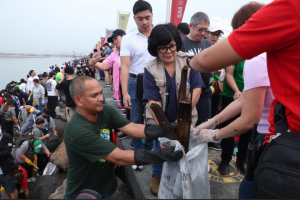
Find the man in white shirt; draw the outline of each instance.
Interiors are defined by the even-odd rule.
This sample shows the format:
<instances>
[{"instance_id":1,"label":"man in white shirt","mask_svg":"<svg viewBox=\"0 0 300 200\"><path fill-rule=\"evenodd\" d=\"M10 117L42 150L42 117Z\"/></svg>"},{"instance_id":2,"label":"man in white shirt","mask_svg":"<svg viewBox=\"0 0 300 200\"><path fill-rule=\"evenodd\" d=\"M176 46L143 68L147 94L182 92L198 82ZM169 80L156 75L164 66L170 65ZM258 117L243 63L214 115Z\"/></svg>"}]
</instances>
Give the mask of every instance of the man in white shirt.
<instances>
[{"instance_id":1,"label":"man in white shirt","mask_svg":"<svg viewBox=\"0 0 300 200\"><path fill-rule=\"evenodd\" d=\"M21 79L20 89L25 93L28 93L29 89L28 90L28 85L24 79Z\"/></svg>"},{"instance_id":2,"label":"man in white shirt","mask_svg":"<svg viewBox=\"0 0 300 200\"><path fill-rule=\"evenodd\" d=\"M156 58L151 56L148 51L148 38L153 28L152 21L153 16L152 11L152 7L148 2L139 0L135 3L133 8L134 18L137 27L138 28L123 37L121 44L120 59L121 57L121 84L122 88L123 98L124 107L130 111L130 120L134 123L138 123L143 124L144 120L143 116L144 108L142 97L142 94L137 94L137 86L143 83L137 83L138 75L144 73L144 69L147 63ZM132 144L134 150L138 149L142 149L151 150L153 147L153 141L145 140L145 144L143 145L140 139L132 138ZM143 169L143 166L139 166L133 165L133 169ZM161 177L156 177L158 183ZM156 184L156 189L160 185ZM151 184L152 186L153 179Z\"/></svg>"},{"instance_id":3,"label":"man in white shirt","mask_svg":"<svg viewBox=\"0 0 300 200\"><path fill-rule=\"evenodd\" d=\"M57 104L57 99L59 102L60 98L58 92L56 88L57 82L53 79L55 79L56 73L52 72L50 72L49 79L47 82L47 87L48 99L48 103L47 107L51 110L51 114L49 115L53 118L57 118L56 117L55 109Z\"/></svg>"},{"instance_id":4,"label":"man in white shirt","mask_svg":"<svg viewBox=\"0 0 300 200\"><path fill-rule=\"evenodd\" d=\"M29 75L30 76L27 81L29 93L30 94L34 86L33 81L33 79L39 79L37 75L36 77L36 74L34 70L30 70Z\"/></svg>"}]
</instances>

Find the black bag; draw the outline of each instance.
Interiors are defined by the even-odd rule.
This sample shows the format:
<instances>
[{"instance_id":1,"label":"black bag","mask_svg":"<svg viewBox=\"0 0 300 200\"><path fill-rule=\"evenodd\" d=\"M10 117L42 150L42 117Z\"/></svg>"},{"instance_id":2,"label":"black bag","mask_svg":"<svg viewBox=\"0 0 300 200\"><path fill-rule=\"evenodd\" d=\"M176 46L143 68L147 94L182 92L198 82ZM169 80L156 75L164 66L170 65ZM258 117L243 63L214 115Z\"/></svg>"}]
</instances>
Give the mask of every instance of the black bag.
<instances>
[{"instance_id":1,"label":"black bag","mask_svg":"<svg viewBox=\"0 0 300 200\"><path fill-rule=\"evenodd\" d=\"M254 198L264 199L266 198L271 199L275 198L282 199L300 199L300 134L298 133L291 132L287 128L284 107L281 103L276 103L274 110L275 135L271 136L270 140L261 156L257 169L255 170L254 181Z\"/></svg>"},{"instance_id":2,"label":"black bag","mask_svg":"<svg viewBox=\"0 0 300 200\"><path fill-rule=\"evenodd\" d=\"M137 98L143 98L143 74L138 74L137 79Z\"/></svg>"}]
</instances>

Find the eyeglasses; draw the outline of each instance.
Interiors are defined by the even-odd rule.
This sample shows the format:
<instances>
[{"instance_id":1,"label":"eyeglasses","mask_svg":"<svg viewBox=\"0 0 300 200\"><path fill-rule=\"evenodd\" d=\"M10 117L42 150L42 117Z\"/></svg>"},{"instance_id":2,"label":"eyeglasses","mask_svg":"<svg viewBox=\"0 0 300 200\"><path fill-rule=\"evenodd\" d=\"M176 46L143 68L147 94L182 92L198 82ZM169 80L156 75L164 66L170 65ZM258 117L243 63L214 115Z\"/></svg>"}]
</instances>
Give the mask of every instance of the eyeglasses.
<instances>
[{"instance_id":1,"label":"eyeglasses","mask_svg":"<svg viewBox=\"0 0 300 200\"><path fill-rule=\"evenodd\" d=\"M209 32L212 36L213 37L220 37L221 35L221 33L216 33L207 31L208 34Z\"/></svg>"},{"instance_id":2,"label":"eyeglasses","mask_svg":"<svg viewBox=\"0 0 300 200\"><path fill-rule=\"evenodd\" d=\"M170 47L166 47L156 48L158 49L160 53L164 54L167 53L168 49L169 50L172 52L176 51L177 50L177 46L175 45L171 45Z\"/></svg>"},{"instance_id":3,"label":"eyeglasses","mask_svg":"<svg viewBox=\"0 0 300 200\"><path fill-rule=\"evenodd\" d=\"M199 28L194 25L193 25L198 31L200 33L204 32L205 34L208 30L209 29Z\"/></svg>"}]
</instances>

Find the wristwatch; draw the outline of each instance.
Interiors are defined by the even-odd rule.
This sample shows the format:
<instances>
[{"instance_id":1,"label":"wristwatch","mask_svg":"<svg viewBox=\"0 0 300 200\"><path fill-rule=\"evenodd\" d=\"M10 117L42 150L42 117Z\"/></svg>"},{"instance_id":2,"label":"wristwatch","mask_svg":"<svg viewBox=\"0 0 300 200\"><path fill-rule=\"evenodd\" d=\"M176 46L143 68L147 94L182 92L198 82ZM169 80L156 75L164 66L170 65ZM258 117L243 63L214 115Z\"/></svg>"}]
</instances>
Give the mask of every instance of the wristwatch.
<instances>
[{"instance_id":1,"label":"wristwatch","mask_svg":"<svg viewBox=\"0 0 300 200\"><path fill-rule=\"evenodd\" d=\"M215 137L216 135L217 130L213 130L211 133L211 138L215 141L217 141Z\"/></svg>"}]
</instances>

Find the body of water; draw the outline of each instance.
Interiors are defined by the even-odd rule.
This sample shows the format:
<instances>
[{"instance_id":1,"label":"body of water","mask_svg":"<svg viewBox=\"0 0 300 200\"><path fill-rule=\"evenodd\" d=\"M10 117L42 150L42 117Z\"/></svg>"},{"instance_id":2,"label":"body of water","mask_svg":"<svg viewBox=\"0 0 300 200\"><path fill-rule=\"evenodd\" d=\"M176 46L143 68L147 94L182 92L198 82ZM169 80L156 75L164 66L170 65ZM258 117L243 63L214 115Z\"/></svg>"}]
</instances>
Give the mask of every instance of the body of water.
<instances>
[{"instance_id":1,"label":"body of water","mask_svg":"<svg viewBox=\"0 0 300 200\"><path fill-rule=\"evenodd\" d=\"M33 58L24 58L0 57L0 90L5 89L5 87L9 82L13 81L20 82L20 79L24 78L26 80L28 74L30 70L36 70L34 71L38 74L42 74L45 70L48 70L50 66L57 64L59 68L64 63L75 59L72 57L55 57Z\"/></svg>"}]
</instances>

